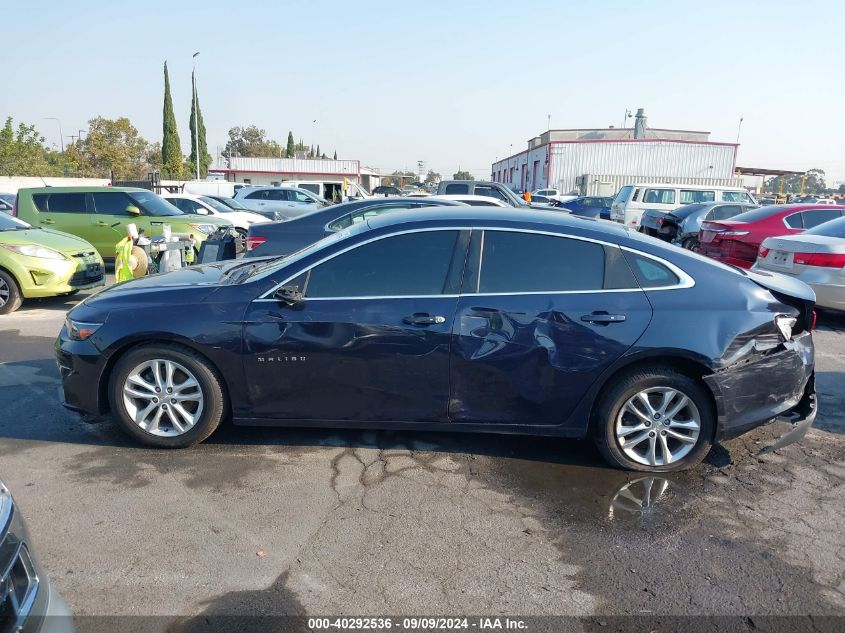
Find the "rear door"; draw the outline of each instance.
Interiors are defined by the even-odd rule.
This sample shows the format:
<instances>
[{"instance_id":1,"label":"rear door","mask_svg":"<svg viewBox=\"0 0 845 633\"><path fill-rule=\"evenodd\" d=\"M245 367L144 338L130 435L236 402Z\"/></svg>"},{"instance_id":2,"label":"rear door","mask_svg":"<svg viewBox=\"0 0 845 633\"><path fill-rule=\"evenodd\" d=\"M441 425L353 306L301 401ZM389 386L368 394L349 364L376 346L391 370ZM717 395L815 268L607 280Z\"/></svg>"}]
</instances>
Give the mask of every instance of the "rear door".
<instances>
[{"instance_id":1,"label":"rear door","mask_svg":"<svg viewBox=\"0 0 845 633\"><path fill-rule=\"evenodd\" d=\"M497 229L473 232L469 259L455 318L450 371L451 377L450 420L457 423L484 423L558 425L564 421L599 375L637 341L651 320L651 307L619 248L577 238L539 233Z\"/></svg>"},{"instance_id":2,"label":"rear door","mask_svg":"<svg viewBox=\"0 0 845 633\"><path fill-rule=\"evenodd\" d=\"M59 192L55 193L37 193L32 195L33 202L39 213L37 220L33 223L37 226L63 231L90 241L88 203L84 192Z\"/></svg>"}]
</instances>

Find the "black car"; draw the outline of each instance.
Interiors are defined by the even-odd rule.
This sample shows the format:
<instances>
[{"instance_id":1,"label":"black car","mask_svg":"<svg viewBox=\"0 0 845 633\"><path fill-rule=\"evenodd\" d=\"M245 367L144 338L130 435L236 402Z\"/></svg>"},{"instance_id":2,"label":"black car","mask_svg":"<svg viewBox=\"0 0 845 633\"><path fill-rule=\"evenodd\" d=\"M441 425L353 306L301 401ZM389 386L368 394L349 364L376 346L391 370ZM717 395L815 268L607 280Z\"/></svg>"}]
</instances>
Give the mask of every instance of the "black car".
<instances>
[{"instance_id":1,"label":"black car","mask_svg":"<svg viewBox=\"0 0 845 633\"><path fill-rule=\"evenodd\" d=\"M158 447L185 447L206 439L227 416L240 425L261 425L482 431L572 437L592 436L606 459L615 466L644 471L673 471L700 462L712 444L783 415L796 425L786 442L801 436L814 419L813 292L803 283L785 276L735 270L609 223L552 212L458 208L386 214L351 226L289 257L211 264L119 284L87 299L71 310L56 345L66 405L93 415L111 413L118 425L139 442Z\"/></svg>"},{"instance_id":2,"label":"black car","mask_svg":"<svg viewBox=\"0 0 845 633\"><path fill-rule=\"evenodd\" d=\"M372 195L379 196L401 196L402 194L401 190L394 186L377 186L371 191Z\"/></svg>"},{"instance_id":3,"label":"black car","mask_svg":"<svg viewBox=\"0 0 845 633\"><path fill-rule=\"evenodd\" d=\"M246 240L247 257L258 257L270 255L286 255L297 251L331 234L359 223L380 214L404 210L434 208L448 206L465 206L459 202L421 197L372 198L335 205L283 222L257 224L250 226Z\"/></svg>"}]
</instances>

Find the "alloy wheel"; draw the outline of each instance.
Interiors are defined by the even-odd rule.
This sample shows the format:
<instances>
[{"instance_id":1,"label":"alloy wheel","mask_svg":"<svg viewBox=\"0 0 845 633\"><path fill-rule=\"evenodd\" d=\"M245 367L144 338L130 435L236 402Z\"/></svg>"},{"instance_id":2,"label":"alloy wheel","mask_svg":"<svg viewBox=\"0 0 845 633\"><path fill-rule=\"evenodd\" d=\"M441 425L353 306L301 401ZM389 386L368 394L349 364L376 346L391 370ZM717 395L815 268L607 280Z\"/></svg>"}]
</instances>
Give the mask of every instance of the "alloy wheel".
<instances>
[{"instance_id":1,"label":"alloy wheel","mask_svg":"<svg viewBox=\"0 0 845 633\"><path fill-rule=\"evenodd\" d=\"M650 466L665 466L681 460L693 450L699 439L701 428L701 414L691 398L679 390L668 387L654 387L640 391L627 400L618 413L615 423L615 434L618 445L628 458L639 464Z\"/></svg>"},{"instance_id":2,"label":"alloy wheel","mask_svg":"<svg viewBox=\"0 0 845 633\"><path fill-rule=\"evenodd\" d=\"M0 276L0 307L4 307L9 300L11 292L10 288L7 282Z\"/></svg>"},{"instance_id":3,"label":"alloy wheel","mask_svg":"<svg viewBox=\"0 0 845 633\"><path fill-rule=\"evenodd\" d=\"M139 364L128 375L123 386L123 403L127 412L136 425L146 432L161 437L172 437L182 435L190 430L199 420L203 412L204 398L199 382L192 372L183 365L175 361L163 359L154 359Z\"/></svg>"}]
</instances>

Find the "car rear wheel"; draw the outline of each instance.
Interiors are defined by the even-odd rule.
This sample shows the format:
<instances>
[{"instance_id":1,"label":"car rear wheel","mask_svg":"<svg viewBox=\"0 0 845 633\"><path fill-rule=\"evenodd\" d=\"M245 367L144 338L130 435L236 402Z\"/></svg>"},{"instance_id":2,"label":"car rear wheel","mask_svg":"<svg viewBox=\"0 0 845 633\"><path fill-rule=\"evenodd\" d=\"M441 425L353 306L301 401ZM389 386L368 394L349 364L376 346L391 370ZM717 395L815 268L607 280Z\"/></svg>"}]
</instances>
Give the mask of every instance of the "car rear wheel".
<instances>
[{"instance_id":1,"label":"car rear wheel","mask_svg":"<svg viewBox=\"0 0 845 633\"><path fill-rule=\"evenodd\" d=\"M593 416L594 435L598 448L609 463L619 468L649 472L668 472L686 469L700 462L707 454L711 446L715 421L712 402L704 387L697 381L670 368L655 367L622 376L612 383L602 396Z\"/></svg>"},{"instance_id":2,"label":"car rear wheel","mask_svg":"<svg viewBox=\"0 0 845 633\"><path fill-rule=\"evenodd\" d=\"M17 283L12 275L3 270L0 270L0 315L13 312L19 308L22 303L22 295Z\"/></svg>"},{"instance_id":3,"label":"car rear wheel","mask_svg":"<svg viewBox=\"0 0 845 633\"><path fill-rule=\"evenodd\" d=\"M185 348L166 345L151 345L133 349L120 359L112 371L109 389L111 409L122 429L135 439L147 445L164 448L181 448L197 444L210 436L219 425L226 410L222 379L208 361L198 354Z\"/></svg>"},{"instance_id":4,"label":"car rear wheel","mask_svg":"<svg viewBox=\"0 0 845 633\"><path fill-rule=\"evenodd\" d=\"M688 237L683 240L682 244L683 248L688 250L695 251L699 245L699 240L695 237Z\"/></svg>"}]
</instances>

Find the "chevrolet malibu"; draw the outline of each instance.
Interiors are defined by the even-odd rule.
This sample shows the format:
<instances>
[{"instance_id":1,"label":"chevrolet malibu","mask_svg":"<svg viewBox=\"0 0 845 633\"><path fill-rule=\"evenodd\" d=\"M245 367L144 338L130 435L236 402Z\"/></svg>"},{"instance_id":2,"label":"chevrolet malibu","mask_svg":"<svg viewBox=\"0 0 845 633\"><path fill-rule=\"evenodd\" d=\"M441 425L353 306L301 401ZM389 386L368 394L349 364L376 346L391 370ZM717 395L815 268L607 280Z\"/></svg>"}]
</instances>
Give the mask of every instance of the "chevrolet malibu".
<instances>
[{"instance_id":1,"label":"chevrolet malibu","mask_svg":"<svg viewBox=\"0 0 845 633\"><path fill-rule=\"evenodd\" d=\"M795 426L779 444L801 437L815 417L813 326L814 293L802 282L777 274L739 271L609 223L552 212L453 208L385 214L354 225L288 256L211 264L119 284L84 301L71 311L56 343L66 405L90 415L111 414L118 425L139 442L158 447L187 447L208 438L226 417L241 425L479 431L570 437L592 436L606 459L614 466L643 471L673 471L699 463L715 441L737 435L779 417Z\"/></svg>"}]
</instances>

